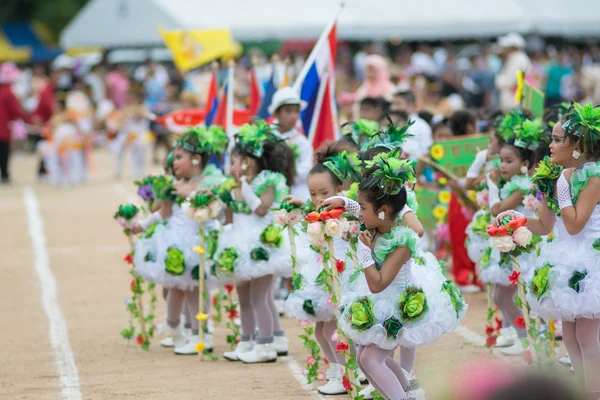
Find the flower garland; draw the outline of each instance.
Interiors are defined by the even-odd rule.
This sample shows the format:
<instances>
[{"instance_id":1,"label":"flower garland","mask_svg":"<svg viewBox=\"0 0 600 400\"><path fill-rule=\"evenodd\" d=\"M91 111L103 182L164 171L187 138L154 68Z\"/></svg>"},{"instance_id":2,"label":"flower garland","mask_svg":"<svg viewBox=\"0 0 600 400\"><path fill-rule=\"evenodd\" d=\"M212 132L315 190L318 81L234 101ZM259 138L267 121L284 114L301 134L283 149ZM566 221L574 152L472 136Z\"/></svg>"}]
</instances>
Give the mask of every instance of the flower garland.
<instances>
[{"instance_id":1,"label":"flower garland","mask_svg":"<svg viewBox=\"0 0 600 400\"><path fill-rule=\"evenodd\" d=\"M226 339L227 343L231 346L231 349L234 349L240 340L240 331L239 327L235 324L235 319L239 317L238 304L233 301L232 293L235 286L228 284L224 285L225 291L223 295L223 301L227 302L224 307L227 314L226 328L231 330L231 333L227 335Z\"/></svg>"},{"instance_id":2,"label":"flower garland","mask_svg":"<svg viewBox=\"0 0 600 400\"><path fill-rule=\"evenodd\" d=\"M314 339L314 326L308 321L300 321L299 323L303 330L299 337L303 342L303 348L309 351L310 354L306 361L306 366L302 374L307 378L307 384L312 384L317 381L322 381L325 377L322 371L319 370L319 364L322 359L319 344Z\"/></svg>"},{"instance_id":3,"label":"flower garland","mask_svg":"<svg viewBox=\"0 0 600 400\"><path fill-rule=\"evenodd\" d=\"M563 167L557 164L551 162L550 157L546 156L543 160L540 161L534 175L530 178L533 184L537 185L543 197L546 201L550 210L554 212L557 216L561 215L558 201L555 196L555 182L561 175Z\"/></svg>"},{"instance_id":4,"label":"flower garland","mask_svg":"<svg viewBox=\"0 0 600 400\"><path fill-rule=\"evenodd\" d=\"M499 309L494 304L492 293L492 285L488 283L487 288L487 313L485 329L486 337L486 342L485 346L492 352L493 348L496 344L498 338L500 334L500 330L503 324L502 320L495 316Z\"/></svg>"}]
</instances>

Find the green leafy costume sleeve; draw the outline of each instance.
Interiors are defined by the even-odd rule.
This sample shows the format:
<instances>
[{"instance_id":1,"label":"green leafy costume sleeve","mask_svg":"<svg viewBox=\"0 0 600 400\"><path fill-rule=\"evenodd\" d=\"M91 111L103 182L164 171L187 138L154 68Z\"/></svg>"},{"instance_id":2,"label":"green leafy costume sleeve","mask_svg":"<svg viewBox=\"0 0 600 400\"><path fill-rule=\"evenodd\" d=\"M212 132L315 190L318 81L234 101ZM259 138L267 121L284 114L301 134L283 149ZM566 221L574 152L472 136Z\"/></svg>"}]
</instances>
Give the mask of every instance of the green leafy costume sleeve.
<instances>
[{"instance_id":1,"label":"green leafy costume sleeve","mask_svg":"<svg viewBox=\"0 0 600 400\"><path fill-rule=\"evenodd\" d=\"M411 257L415 255L417 247L418 238L415 232L413 232L410 228L402 226L395 226L391 232L383 235L377 240L374 251L376 258L383 261L398 247L404 247L408 246L411 252Z\"/></svg>"},{"instance_id":2,"label":"green leafy costume sleeve","mask_svg":"<svg viewBox=\"0 0 600 400\"><path fill-rule=\"evenodd\" d=\"M580 168L576 169L573 173L570 180L571 192L573 203L575 203L578 198L580 193L587 186L588 182L591 177L600 177L600 161L598 162L589 162L585 164Z\"/></svg>"},{"instance_id":3,"label":"green leafy costume sleeve","mask_svg":"<svg viewBox=\"0 0 600 400\"><path fill-rule=\"evenodd\" d=\"M419 206L415 192L412 190L407 190L407 204L413 211L416 214L418 210Z\"/></svg>"},{"instance_id":4,"label":"green leafy costume sleeve","mask_svg":"<svg viewBox=\"0 0 600 400\"><path fill-rule=\"evenodd\" d=\"M521 192L525 196L531 193L531 183L530 179L526 176L522 175L514 175L509 181L504 184L500 191L500 196L503 200L506 199L513 194L517 190Z\"/></svg>"},{"instance_id":5,"label":"green leafy costume sleeve","mask_svg":"<svg viewBox=\"0 0 600 400\"><path fill-rule=\"evenodd\" d=\"M223 184L227 178L223 175L222 171L213 164L208 164L203 172L201 181L199 182L198 189L210 189L214 186L218 186Z\"/></svg>"},{"instance_id":6,"label":"green leafy costume sleeve","mask_svg":"<svg viewBox=\"0 0 600 400\"><path fill-rule=\"evenodd\" d=\"M264 170L263 170L251 181L251 186L257 196L260 196L267 191L268 187L271 186L274 188L275 196L275 202L281 202L284 197L289 194L289 188L287 185L285 176L280 173Z\"/></svg>"}]
</instances>

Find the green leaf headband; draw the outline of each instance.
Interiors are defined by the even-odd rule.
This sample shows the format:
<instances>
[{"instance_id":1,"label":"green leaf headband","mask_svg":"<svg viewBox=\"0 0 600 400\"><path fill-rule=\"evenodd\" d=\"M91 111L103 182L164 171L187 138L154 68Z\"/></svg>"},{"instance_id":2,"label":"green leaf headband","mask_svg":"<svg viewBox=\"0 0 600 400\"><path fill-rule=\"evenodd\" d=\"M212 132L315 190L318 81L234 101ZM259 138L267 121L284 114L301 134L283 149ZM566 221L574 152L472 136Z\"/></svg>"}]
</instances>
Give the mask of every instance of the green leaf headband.
<instances>
[{"instance_id":1,"label":"green leaf headband","mask_svg":"<svg viewBox=\"0 0 600 400\"><path fill-rule=\"evenodd\" d=\"M174 162L174 152L172 149L168 154L166 158L165 168L165 172L169 173L172 170Z\"/></svg>"},{"instance_id":2,"label":"green leaf headband","mask_svg":"<svg viewBox=\"0 0 600 400\"><path fill-rule=\"evenodd\" d=\"M366 149L381 147L385 148L390 151L395 149L401 147L408 137L414 136L407 131L416 121L410 121L405 125L401 127L394 123L388 115L384 113L384 114L388 121L388 125L372 137Z\"/></svg>"},{"instance_id":3,"label":"green leaf headband","mask_svg":"<svg viewBox=\"0 0 600 400\"><path fill-rule=\"evenodd\" d=\"M261 158L264 151L264 143L269 142L277 143L284 140L273 133L271 126L263 120L256 120L256 124L246 124L241 127L239 132L235 135L236 144L245 152L257 158Z\"/></svg>"},{"instance_id":4,"label":"green leaf headband","mask_svg":"<svg viewBox=\"0 0 600 400\"><path fill-rule=\"evenodd\" d=\"M211 148L213 154L224 154L227 150L229 143L229 138L227 134L223 128L217 125L212 125L206 130L206 135L207 139L210 144Z\"/></svg>"},{"instance_id":5,"label":"green leaf headband","mask_svg":"<svg viewBox=\"0 0 600 400\"><path fill-rule=\"evenodd\" d=\"M349 129L349 134L352 140L360 149L364 151L367 145L371 139L378 131L380 127L379 122L361 119L357 121L351 121L344 124L341 128L348 127Z\"/></svg>"},{"instance_id":6,"label":"green leaf headband","mask_svg":"<svg viewBox=\"0 0 600 400\"><path fill-rule=\"evenodd\" d=\"M362 163L357 153L350 153L346 151L342 151L342 152L328 158L323 164L327 168L342 182L348 180L357 181L360 179Z\"/></svg>"},{"instance_id":7,"label":"green leaf headband","mask_svg":"<svg viewBox=\"0 0 600 400\"><path fill-rule=\"evenodd\" d=\"M586 147L593 151L595 146L600 142L600 106L595 106L591 103L583 104L574 103L572 108L567 114L567 121L562 125L567 134L579 137Z\"/></svg>"},{"instance_id":8,"label":"green leaf headband","mask_svg":"<svg viewBox=\"0 0 600 400\"><path fill-rule=\"evenodd\" d=\"M365 162L369 170L369 174L362 187L371 188L378 188L382 189L383 193L387 195L397 195L407 183L416 183L416 175L412 163L408 160L399 159L398 150L387 153L382 153L375 156L373 160Z\"/></svg>"},{"instance_id":9,"label":"green leaf headband","mask_svg":"<svg viewBox=\"0 0 600 400\"><path fill-rule=\"evenodd\" d=\"M541 138L545 132L541 119L537 119L533 120L526 119L519 125L515 129L515 138L514 145L518 147L530 150L535 150L539 146Z\"/></svg>"},{"instance_id":10,"label":"green leaf headband","mask_svg":"<svg viewBox=\"0 0 600 400\"><path fill-rule=\"evenodd\" d=\"M496 123L496 131L505 142L508 141L514 137L517 126L521 125L525 119L525 117L520 109L517 109L512 111L508 114L503 117L499 118Z\"/></svg>"},{"instance_id":11,"label":"green leaf headband","mask_svg":"<svg viewBox=\"0 0 600 400\"><path fill-rule=\"evenodd\" d=\"M200 127L188 128L176 142L176 147L180 147L193 154L212 154L212 143L207 132L207 128L203 126Z\"/></svg>"}]
</instances>

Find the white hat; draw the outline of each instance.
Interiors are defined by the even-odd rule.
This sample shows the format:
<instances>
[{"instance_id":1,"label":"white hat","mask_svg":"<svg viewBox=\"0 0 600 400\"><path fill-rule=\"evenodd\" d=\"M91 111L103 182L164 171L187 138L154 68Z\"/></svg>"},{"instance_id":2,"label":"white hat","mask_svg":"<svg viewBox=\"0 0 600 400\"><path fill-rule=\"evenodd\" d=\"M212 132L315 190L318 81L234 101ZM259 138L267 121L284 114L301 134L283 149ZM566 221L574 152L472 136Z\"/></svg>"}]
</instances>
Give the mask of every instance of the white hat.
<instances>
[{"instance_id":1,"label":"white hat","mask_svg":"<svg viewBox=\"0 0 600 400\"><path fill-rule=\"evenodd\" d=\"M521 49L525 48L526 42L522 35L515 33L509 33L508 35L502 36L498 38L498 46L505 48L513 47Z\"/></svg>"},{"instance_id":2,"label":"white hat","mask_svg":"<svg viewBox=\"0 0 600 400\"><path fill-rule=\"evenodd\" d=\"M268 109L270 114L274 114L277 109L284 105L299 105L301 110L305 109L307 105L306 101L301 100L297 92L291 87L284 87L279 89L274 93L271 104Z\"/></svg>"}]
</instances>

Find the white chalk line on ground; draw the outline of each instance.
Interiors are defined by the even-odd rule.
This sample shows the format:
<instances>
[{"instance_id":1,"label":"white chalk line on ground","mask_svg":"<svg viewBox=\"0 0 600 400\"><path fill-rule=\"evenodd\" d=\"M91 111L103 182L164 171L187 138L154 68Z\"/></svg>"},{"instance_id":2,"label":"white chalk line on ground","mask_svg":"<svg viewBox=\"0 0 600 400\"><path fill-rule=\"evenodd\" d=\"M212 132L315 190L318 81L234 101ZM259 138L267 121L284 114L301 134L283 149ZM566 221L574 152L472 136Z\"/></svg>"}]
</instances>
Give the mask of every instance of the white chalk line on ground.
<instances>
[{"instance_id":1,"label":"white chalk line on ground","mask_svg":"<svg viewBox=\"0 0 600 400\"><path fill-rule=\"evenodd\" d=\"M304 390L308 392L314 398L325 400L326 398L320 394L319 394L317 390L306 382L306 378L302 372L302 368L295 359L294 357L290 356L284 357L278 357L278 360L285 362L288 368L296 380Z\"/></svg>"},{"instance_id":2,"label":"white chalk line on ground","mask_svg":"<svg viewBox=\"0 0 600 400\"><path fill-rule=\"evenodd\" d=\"M35 268L41 287L41 299L43 307L49 322L49 339L54 355L60 378L61 393L64 400L81 400L80 384L78 371L68 337L67 325L58 302L56 281L50 267L43 222L39 208L39 203L33 189L28 185L23 191L25 207L27 213L29 234L34 252L34 260Z\"/></svg>"}]
</instances>

